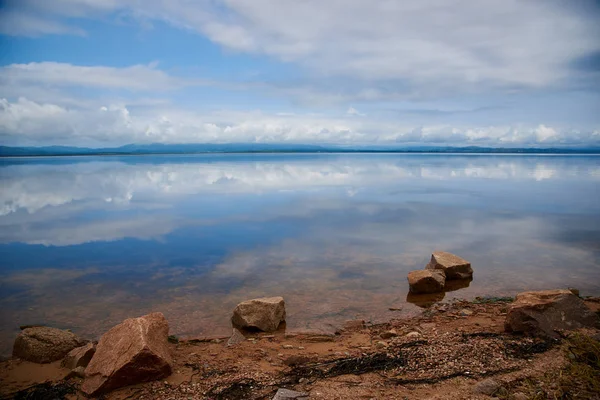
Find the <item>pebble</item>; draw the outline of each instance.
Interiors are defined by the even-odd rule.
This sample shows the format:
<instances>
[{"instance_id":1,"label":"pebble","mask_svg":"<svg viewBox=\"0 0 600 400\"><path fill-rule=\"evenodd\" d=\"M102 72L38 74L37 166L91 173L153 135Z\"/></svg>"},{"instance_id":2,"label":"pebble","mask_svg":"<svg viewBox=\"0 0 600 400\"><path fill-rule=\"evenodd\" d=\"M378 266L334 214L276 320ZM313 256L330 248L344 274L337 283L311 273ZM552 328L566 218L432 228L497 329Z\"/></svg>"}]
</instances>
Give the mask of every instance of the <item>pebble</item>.
<instances>
[{"instance_id":1,"label":"pebble","mask_svg":"<svg viewBox=\"0 0 600 400\"><path fill-rule=\"evenodd\" d=\"M303 392L299 392L287 389L285 389L279 388L272 400L308 400L308 393Z\"/></svg>"},{"instance_id":2,"label":"pebble","mask_svg":"<svg viewBox=\"0 0 600 400\"><path fill-rule=\"evenodd\" d=\"M501 387L500 383L493 379L489 378L475 384L472 390L475 393L483 394L491 396L498 391Z\"/></svg>"},{"instance_id":3,"label":"pebble","mask_svg":"<svg viewBox=\"0 0 600 400\"><path fill-rule=\"evenodd\" d=\"M381 333L380 336L383 339L388 339L393 337L398 336L398 334L396 330L392 329L391 330Z\"/></svg>"}]
</instances>

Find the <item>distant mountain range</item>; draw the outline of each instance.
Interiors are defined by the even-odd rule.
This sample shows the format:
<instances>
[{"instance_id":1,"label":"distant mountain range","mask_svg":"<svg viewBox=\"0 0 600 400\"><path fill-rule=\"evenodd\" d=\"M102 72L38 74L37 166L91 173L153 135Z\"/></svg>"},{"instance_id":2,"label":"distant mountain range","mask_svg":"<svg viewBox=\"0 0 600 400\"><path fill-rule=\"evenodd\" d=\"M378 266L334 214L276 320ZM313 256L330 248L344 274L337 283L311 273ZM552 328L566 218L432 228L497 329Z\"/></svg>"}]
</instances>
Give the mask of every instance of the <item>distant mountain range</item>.
<instances>
[{"instance_id":1,"label":"distant mountain range","mask_svg":"<svg viewBox=\"0 0 600 400\"><path fill-rule=\"evenodd\" d=\"M600 148L498 148L470 146L466 147L435 146L401 147L367 146L361 147L323 146L316 145L282 144L239 143L231 143L227 144L155 144L139 145L133 144L112 148L90 148L59 146L35 147L18 147L0 146L0 157L55 156L118 155L145 155L178 154L227 153L384 153L388 152L399 153L471 153L544 154L600 154Z\"/></svg>"}]
</instances>

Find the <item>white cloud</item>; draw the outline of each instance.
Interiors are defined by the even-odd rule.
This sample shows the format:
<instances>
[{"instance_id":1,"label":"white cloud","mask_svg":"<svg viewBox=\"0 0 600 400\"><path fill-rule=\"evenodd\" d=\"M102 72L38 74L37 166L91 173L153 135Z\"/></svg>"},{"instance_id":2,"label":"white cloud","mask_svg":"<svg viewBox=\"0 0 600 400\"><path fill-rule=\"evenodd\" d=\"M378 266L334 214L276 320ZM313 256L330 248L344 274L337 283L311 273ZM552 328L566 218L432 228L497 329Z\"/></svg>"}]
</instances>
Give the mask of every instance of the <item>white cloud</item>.
<instances>
[{"instance_id":1,"label":"white cloud","mask_svg":"<svg viewBox=\"0 0 600 400\"><path fill-rule=\"evenodd\" d=\"M436 125L412 126L384 120L361 118L346 114L338 117L310 114L270 114L257 111L252 112L224 111L203 113L172 109L153 108L144 112L132 113L126 105L118 104L92 108L70 108L53 104L39 103L20 97L15 103L5 99L0 99L0 130L5 144L59 144L67 142L73 145L90 142L115 144L138 143L225 143L232 142L350 144L441 144L464 145L600 145L600 131L559 130L545 125L533 126L514 125L473 127L467 126Z\"/></svg>"},{"instance_id":2,"label":"white cloud","mask_svg":"<svg viewBox=\"0 0 600 400\"><path fill-rule=\"evenodd\" d=\"M66 63L48 62L34 62L27 64L11 64L0 68L0 82L2 86L24 91L24 86L54 86L58 87L73 86L92 88L142 90L165 90L177 88L187 85L202 83L197 80L192 81L172 76L161 70L156 68L156 64L144 65L137 65L121 68L101 66L79 66Z\"/></svg>"},{"instance_id":3,"label":"white cloud","mask_svg":"<svg viewBox=\"0 0 600 400\"><path fill-rule=\"evenodd\" d=\"M569 62L600 49L600 44L596 39L600 33L593 13L586 13L569 4L556 2L508 0L504 1L424 0L417 3L379 0L366 2L361 0L300 1L290 0L227 0L124 1L69 0L54 2L24 1L10 3L18 10L25 8L24 4L53 18L73 16L95 18L110 12L131 16L140 20L161 20L182 28L196 31L227 48L244 52L264 54L306 67L315 75L341 77L384 83L384 88L366 85L358 89L359 82L352 82L358 92L365 91L381 97L394 90L420 97L427 97L442 93L467 93L495 89L538 88L559 85L569 79Z\"/></svg>"},{"instance_id":4,"label":"white cloud","mask_svg":"<svg viewBox=\"0 0 600 400\"><path fill-rule=\"evenodd\" d=\"M0 12L0 33L15 36L30 36L34 37L49 34L70 34L84 36L85 32L83 29L66 25L59 22L34 15L16 11Z\"/></svg>"}]
</instances>

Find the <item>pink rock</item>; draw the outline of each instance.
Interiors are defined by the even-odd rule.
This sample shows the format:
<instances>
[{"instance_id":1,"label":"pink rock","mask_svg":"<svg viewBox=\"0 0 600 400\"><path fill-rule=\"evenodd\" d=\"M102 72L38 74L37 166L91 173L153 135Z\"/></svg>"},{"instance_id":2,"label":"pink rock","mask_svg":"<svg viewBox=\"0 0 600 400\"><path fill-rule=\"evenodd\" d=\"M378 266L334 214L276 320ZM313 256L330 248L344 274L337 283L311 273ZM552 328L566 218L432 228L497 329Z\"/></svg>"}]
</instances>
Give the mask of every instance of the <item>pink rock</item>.
<instances>
[{"instance_id":1,"label":"pink rock","mask_svg":"<svg viewBox=\"0 0 600 400\"><path fill-rule=\"evenodd\" d=\"M162 313L153 313L142 317L128 319L114 327L103 335L98 343L96 352L85 371L85 380L82 386L82 390L89 395L95 395L125 386L164 378L171 374L171 357L168 345L168 324Z\"/></svg>"},{"instance_id":2,"label":"pink rock","mask_svg":"<svg viewBox=\"0 0 600 400\"><path fill-rule=\"evenodd\" d=\"M467 279L472 277L473 271L470 263L460 257L450 253L441 251L437 251L432 254L431 261L427 264L426 269L431 270L440 270L445 273L446 279L450 280L455 279Z\"/></svg>"}]
</instances>

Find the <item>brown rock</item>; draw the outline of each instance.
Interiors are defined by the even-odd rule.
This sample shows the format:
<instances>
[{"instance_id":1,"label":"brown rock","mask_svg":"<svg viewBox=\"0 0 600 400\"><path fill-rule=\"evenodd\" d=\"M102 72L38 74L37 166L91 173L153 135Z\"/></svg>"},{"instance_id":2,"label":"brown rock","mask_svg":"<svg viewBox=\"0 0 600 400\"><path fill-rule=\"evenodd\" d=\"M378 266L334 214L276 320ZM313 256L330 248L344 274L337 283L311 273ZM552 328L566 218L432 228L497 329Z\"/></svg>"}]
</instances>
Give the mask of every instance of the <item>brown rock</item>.
<instances>
[{"instance_id":1,"label":"brown rock","mask_svg":"<svg viewBox=\"0 0 600 400\"><path fill-rule=\"evenodd\" d=\"M283 297L272 297L270 298L261 298L245 301L237 305L233 313L232 320L233 326L238 328L257 329L268 332L277 330L281 322L285 321L286 312L285 311L285 303Z\"/></svg>"},{"instance_id":2,"label":"brown rock","mask_svg":"<svg viewBox=\"0 0 600 400\"><path fill-rule=\"evenodd\" d=\"M418 270L409 272L408 276L409 288L410 293L419 294L442 292L445 285L445 277L443 271L433 270Z\"/></svg>"},{"instance_id":3,"label":"brown rock","mask_svg":"<svg viewBox=\"0 0 600 400\"><path fill-rule=\"evenodd\" d=\"M473 274L473 271L469 262L451 253L440 251L438 251L433 253L429 264L427 264L426 269L431 270L440 270L444 271L447 280L458 279L464 279L471 278Z\"/></svg>"},{"instance_id":4,"label":"brown rock","mask_svg":"<svg viewBox=\"0 0 600 400\"><path fill-rule=\"evenodd\" d=\"M567 330L588 327L597 326L598 318L584 303L581 299L568 290L557 289L552 290L525 292L518 294L510 307L505 320L505 330L511 332L522 332L544 336L557 337L555 330Z\"/></svg>"},{"instance_id":5,"label":"brown rock","mask_svg":"<svg viewBox=\"0 0 600 400\"><path fill-rule=\"evenodd\" d=\"M364 320L360 320L356 319L358 320L346 320L343 326L343 330L359 330L365 328L366 324Z\"/></svg>"},{"instance_id":6,"label":"brown rock","mask_svg":"<svg viewBox=\"0 0 600 400\"><path fill-rule=\"evenodd\" d=\"M96 346L90 342L84 346L76 348L70 351L65 357L62 362L62 366L72 370L78 367L87 367L96 350Z\"/></svg>"},{"instance_id":7,"label":"brown rock","mask_svg":"<svg viewBox=\"0 0 600 400\"><path fill-rule=\"evenodd\" d=\"M244 342L246 339L244 335L237 329L233 327L233 332L232 336L228 339L227 346L229 347Z\"/></svg>"},{"instance_id":8,"label":"brown rock","mask_svg":"<svg viewBox=\"0 0 600 400\"><path fill-rule=\"evenodd\" d=\"M171 358L168 346L168 324L162 313L153 313L142 317L127 319L104 334L98 343L96 352L85 371L85 380L81 389L90 396L106 392L124 386L163 378L171 374Z\"/></svg>"},{"instance_id":9,"label":"brown rock","mask_svg":"<svg viewBox=\"0 0 600 400\"><path fill-rule=\"evenodd\" d=\"M59 360L64 357L72 350L77 347L84 345L87 342L71 332L50 327L38 326L26 328L19 333L14 343L12 356L36 363L48 363Z\"/></svg>"},{"instance_id":10,"label":"brown rock","mask_svg":"<svg viewBox=\"0 0 600 400\"><path fill-rule=\"evenodd\" d=\"M84 378L85 376L85 367L81 366L79 366L69 372L63 379L67 380L75 378Z\"/></svg>"},{"instance_id":11,"label":"brown rock","mask_svg":"<svg viewBox=\"0 0 600 400\"><path fill-rule=\"evenodd\" d=\"M392 329L391 330L382 332L379 336L383 339L390 339L390 338L398 336L398 334L396 330Z\"/></svg>"},{"instance_id":12,"label":"brown rock","mask_svg":"<svg viewBox=\"0 0 600 400\"><path fill-rule=\"evenodd\" d=\"M487 378L479 382L473 386L472 391L475 393L491 396L498 392L502 386L499 382L491 378Z\"/></svg>"}]
</instances>

